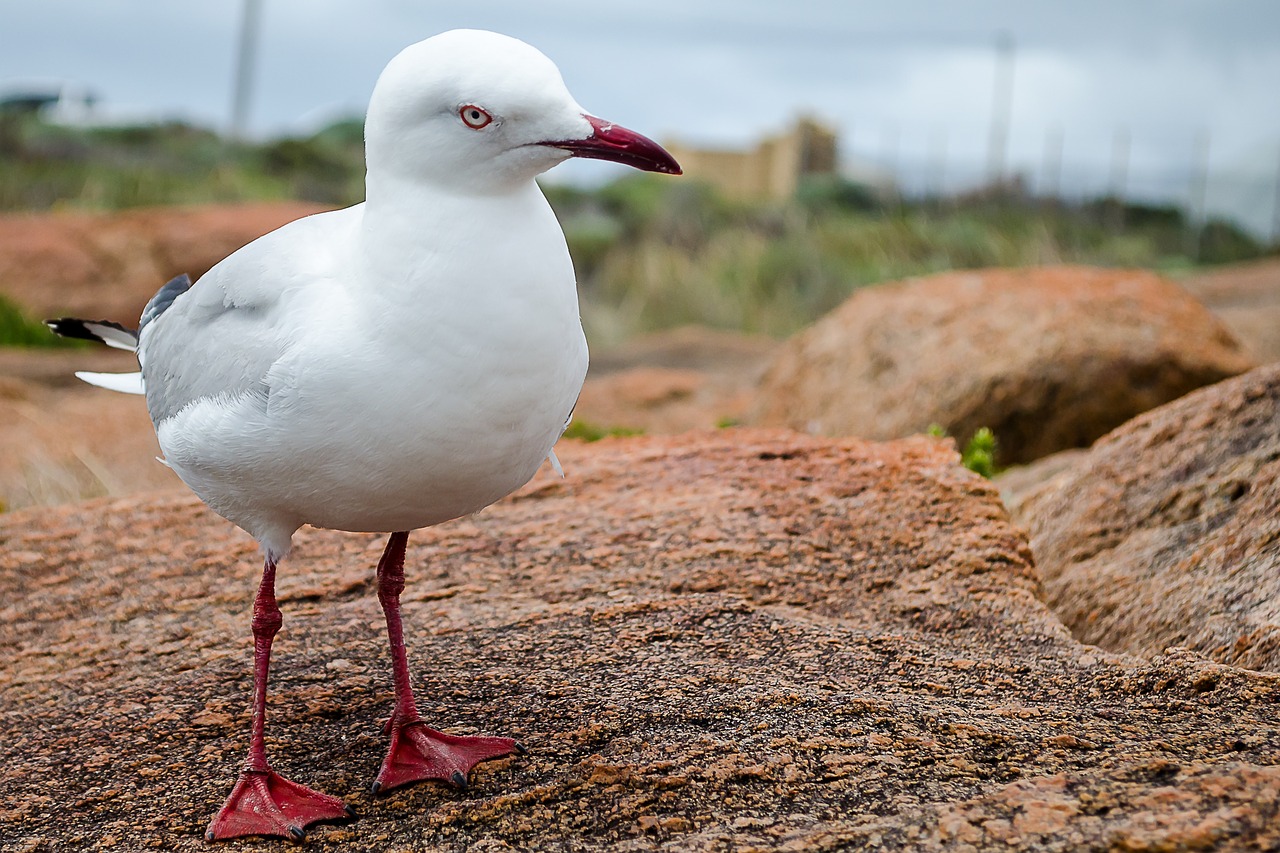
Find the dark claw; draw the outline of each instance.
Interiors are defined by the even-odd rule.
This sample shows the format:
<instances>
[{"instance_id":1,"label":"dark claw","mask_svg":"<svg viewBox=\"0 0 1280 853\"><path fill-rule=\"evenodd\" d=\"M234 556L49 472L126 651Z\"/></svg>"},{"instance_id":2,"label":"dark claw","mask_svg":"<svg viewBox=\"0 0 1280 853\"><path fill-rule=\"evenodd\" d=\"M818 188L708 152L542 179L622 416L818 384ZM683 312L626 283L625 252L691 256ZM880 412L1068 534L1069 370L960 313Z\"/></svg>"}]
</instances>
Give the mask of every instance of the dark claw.
<instances>
[{"instance_id":1,"label":"dark claw","mask_svg":"<svg viewBox=\"0 0 1280 853\"><path fill-rule=\"evenodd\" d=\"M450 775L449 780L453 785L459 789L464 790L467 788L467 780L465 775L459 771L455 771Z\"/></svg>"},{"instance_id":2,"label":"dark claw","mask_svg":"<svg viewBox=\"0 0 1280 853\"><path fill-rule=\"evenodd\" d=\"M380 792L381 788L380 782L376 781L371 785L371 793L376 796Z\"/></svg>"},{"instance_id":3,"label":"dark claw","mask_svg":"<svg viewBox=\"0 0 1280 853\"><path fill-rule=\"evenodd\" d=\"M528 751L525 746L521 743L517 741L514 745L517 754L524 755L528 753Z\"/></svg>"},{"instance_id":4,"label":"dark claw","mask_svg":"<svg viewBox=\"0 0 1280 853\"><path fill-rule=\"evenodd\" d=\"M348 817L355 820L358 816L355 810L349 805L344 805L344 810ZM376 790L373 792L376 793ZM376 782L375 787L376 789Z\"/></svg>"},{"instance_id":5,"label":"dark claw","mask_svg":"<svg viewBox=\"0 0 1280 853\"><path fill-rule=\"evenodd\" d=\"M207 830L205 834L205 839L211 842L215 840L215 836L211 830Z\"/></svg>"},{"instance_id":6,"label":"dark claw","mask_svg":"<svg viewBox=\"0 0 1280 853\"><path fill-rule=\"evenodd\" d=\"M288 832L292 841L296 842L300 842L304 840L306 835L305 831L301 828L297 826L288 826Z\"/></svg>"}]
</instances>

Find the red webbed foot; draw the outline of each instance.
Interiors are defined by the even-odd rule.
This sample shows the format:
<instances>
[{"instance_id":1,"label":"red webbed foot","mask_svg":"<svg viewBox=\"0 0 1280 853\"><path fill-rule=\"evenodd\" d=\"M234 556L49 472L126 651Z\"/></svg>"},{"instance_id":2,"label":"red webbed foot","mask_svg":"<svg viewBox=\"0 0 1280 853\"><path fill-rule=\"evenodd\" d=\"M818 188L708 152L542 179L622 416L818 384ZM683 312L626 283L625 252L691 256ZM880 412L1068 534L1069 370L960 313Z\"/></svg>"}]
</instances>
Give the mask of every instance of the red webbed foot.
<instances>
[{"instance_id":1,"label":"red webbed foot","mask_svg":"<svg viewBox=\"0 0 1280 853\"><path fill-rule=\"evenodd\" d=\"M353 811L340 800L289 780L270 770L244 770L226 801L206 830L206 840L226 839L249 835L280 836L297 842L304 838L306 827L316 822L348 819L355 816Z\"/></svg>"},{"instance_id":2,"label":"red webbed foot","mask_svg":"<svg viewBox=\"0 0 1280 853\"><path fill-rule=\"evenodd\" d=\"M391 737L391 745L372 788L374 795L415 781L441 780L461 789L467 788L469 771L478 763L514 754L524 753L525 749L513 739L504 737L474 737L454 736L429 728L419 719L398 722L394 719L387 724Z\"/></svg>"}]
</instances>

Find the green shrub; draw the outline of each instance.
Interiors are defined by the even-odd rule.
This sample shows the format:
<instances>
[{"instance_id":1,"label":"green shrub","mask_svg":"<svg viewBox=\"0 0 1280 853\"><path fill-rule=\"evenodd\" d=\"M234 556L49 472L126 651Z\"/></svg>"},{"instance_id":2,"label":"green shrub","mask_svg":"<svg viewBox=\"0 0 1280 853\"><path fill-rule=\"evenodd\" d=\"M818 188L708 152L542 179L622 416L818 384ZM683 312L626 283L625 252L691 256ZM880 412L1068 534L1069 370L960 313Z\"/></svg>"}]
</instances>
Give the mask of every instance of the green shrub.
<instances>
[{"instance_id":1,"label":"green shrub","mask_svg":"<svg viewBox=\"0 0 1280 853\"><path fill-rule=\"evenodd\" d=\"M981 427L975 431L961 449L961 464L966 468L988 479L998 473L997 460L998 443L993 432L988 427ZM928 434L942 438L949 437L946 429L936 423L928 428Z\"/></svg>"},{"instance_id":2,"label":"green shrub","mask_svg":"<svg viewBox=\"0 0 1280 853\"><path fill-rule=\"evenodd\" d=\"M0 346L27 347L78 347L82 342L62 338L54 334L44 323L31 320L11 301L0 294Z\"/></svg>"}]
</instances>

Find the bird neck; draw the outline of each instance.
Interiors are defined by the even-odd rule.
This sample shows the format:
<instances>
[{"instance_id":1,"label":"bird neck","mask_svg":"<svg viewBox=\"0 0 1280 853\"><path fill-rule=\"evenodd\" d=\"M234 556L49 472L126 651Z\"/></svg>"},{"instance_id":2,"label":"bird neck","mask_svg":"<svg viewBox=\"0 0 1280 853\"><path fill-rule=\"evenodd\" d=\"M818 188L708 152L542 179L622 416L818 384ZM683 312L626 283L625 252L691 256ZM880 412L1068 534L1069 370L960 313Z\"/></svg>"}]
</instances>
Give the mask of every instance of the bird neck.
<instances>
[{"instance_id":1,"label":"bird neck","mask_svg":"<svg viewBox=\"0 0 1280 853\"><path fill-rule=\"evenodd\" d=\"M456 223L456 217L482 215L487 218L526 215L531 208L546 208L546 200L535 181L527 180L476 191L471 188L414 180L405 180L402 176L369 174L366 179L365 221L390 229L386 233L393 233L404 227L419 231L424 225L447 228Z\"/></svg>"},{"instance_id":2,"label":"bird neck","mask_svg":"<svg viewBox=\"0 0 1280 853\"><path fill-rule=\"evenodd\" d=\"M572 267L559 223L536 182L527 181L524 186L505 194L459 194L398 182L393 188L371 185L361 228L361 264L379 284L378 290L389 298L398 299L397 290L412 302L422 297L424 288L442 282L453 288L464 287L474 292L539 279L541 269L549 268L551 281L565 280L573 287ZM541 263L530 271L531 259Z\"/></svg>"}]
</instances>

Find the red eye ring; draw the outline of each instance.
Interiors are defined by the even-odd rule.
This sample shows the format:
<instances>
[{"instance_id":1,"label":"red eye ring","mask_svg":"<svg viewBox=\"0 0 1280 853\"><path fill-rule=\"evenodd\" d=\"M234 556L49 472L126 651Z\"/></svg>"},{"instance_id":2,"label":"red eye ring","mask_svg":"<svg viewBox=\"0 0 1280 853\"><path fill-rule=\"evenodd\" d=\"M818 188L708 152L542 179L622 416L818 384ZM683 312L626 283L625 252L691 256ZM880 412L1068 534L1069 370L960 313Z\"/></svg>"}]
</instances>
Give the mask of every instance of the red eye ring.
<instances>
[{"instance_id":1,"label":"red eye ring","mask_svg":"<svg viewBox=\"0 0 1280 853\"><path fill-rule=\"evenodd\" d=\"M459 115L464 124L468 127L475 130L479 130L492 123L493 119L492 115L487 111L480 107L473 104L468 104L459 108Z\"/></svg>"}]
</instances>

